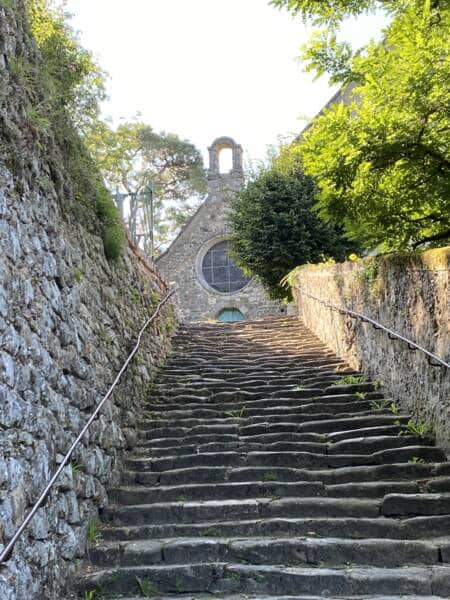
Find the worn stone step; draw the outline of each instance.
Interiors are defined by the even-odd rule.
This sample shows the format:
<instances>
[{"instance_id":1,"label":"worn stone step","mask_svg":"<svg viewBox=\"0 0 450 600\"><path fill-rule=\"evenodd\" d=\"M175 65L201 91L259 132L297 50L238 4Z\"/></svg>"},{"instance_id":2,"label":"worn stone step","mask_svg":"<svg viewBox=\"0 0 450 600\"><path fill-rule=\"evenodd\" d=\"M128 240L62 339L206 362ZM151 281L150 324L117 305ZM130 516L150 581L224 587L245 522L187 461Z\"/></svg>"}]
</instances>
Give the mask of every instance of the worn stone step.
<instances>
[{"instance_id":1,"label":"worn stone step","mask_svg":"<svg viewBox=\"0 0 450 600\"><path fill-rule=\"evenodd\" d=\"M103 540L137 540L144 539L194 537L233 537L238 538L247 537L305 537L313 535L319 537L336 537L346 539L364 539L369 538L414 540L439 538L450 526L450 515L399 519L383 517L369 518L364 517L308 518L290 518L256 519L222 522L152 524L119 526L105 526L102 530Z\"/></svg>"},{"instance_id":2,"label":"worn stone step","mask_svg":"<svg viewBox=\"0 0 450 600\"><path fill-rule=\"evenodd\" d=\"M265 466L243 467L221 466L199 467L190 467L163 472L130 472L130 481L138 477L140 483L151 485L157 480L161 485L177 485L197 483L265 481L319 481L329 485L370 481L405 480L427 479L450 476L450 463L428 463L424 464L407 462L378 465L343 467L335 469L298 469L287 467Z\"/></svg>"},{"instance_id":3,"label":"worn stone step","mask_svg":"<svg viewBox=\"0 0 450 600\"><path fill-rule=\"evenodd\" d=\"M137 451L148 451L149 448L161 449L173 447L178 447L182 445L201 445L217 443L233 443L237 442L258 443L272 443L282 441L289 441L305 443L325 444L327 439L325 435L306 433L301 434L295 433L283 433L265 434L258 436L239 436L238 433L229 434L196 435L183 438L162 438L139 440L139 446L135 446Z\"/></svg>"},{"instance_id":4,"label":"worn stone step","mask_svg":"<svg viewBox=\"0 0 450 600\"><path fill-rule=\"evenodd\" d=\"M159 422L149 425L147 429L140 430L140 435L145 439L168 437L188 437L194 435L221 433L226 434L239 434L245 437L252 435L281 432L314 433L318 434L333 433L343 430L348 431L353 427L357 429L364 427L370 427L387 425L406 424L409 418L405 416L396 416L385 414L375 414L371 413L368 415L355 417L351 415L323 415L316 421L310 414L301 422L272 422L268 419L261 423L250 425L242 425L239 419L229 419L227 423L213 423L206 421L201 424L189 424L189 427L176 427L164 426Z\"/></svg>"},{"instance_id":5,"label":"worn stone step","mask_svg":"<svg viewBox=\"0 0 450 600\"><path fill-rule=\"evenodd\" d=\"M349 454L370 454L384 450L414 446L430 446L432 440L422 439L411 436L382 436L375 438L359 438L350 442L346 441L335 444L304 442L281 439L275 442L258 442L236 439L224 443L218 442L213 442L206 444L180 445L163 448L153 447L141 448L135 453L144 456L159 458L181 455L226 452L276 452L280 451L305 452L316 454L340 455Z\"/></svg>"},{"instance_id":6,"label":"worn stone step","mask_svg":"<svg viewBox=\"0 0 450 600\"><path fill-rule=\"evenodd\" d=\"M253 442L245 442L241 440L223 443L214 443L184 446L177 446L166 448L150 448L139 451L139 454L159 458L181 455L226 452L237 452L242 453L260 451L266 451L270 452L277 451L293 451L302 452L302 451L320 454L327 454L327 444L306 442L280 441L265 444Z\"/></svg>"},{"instance_id":7,"label":"worn stone step","mask_svg":"<svg viewBox=\"0 0 450 600\"><path fill-rule=\"evenodd\" d=\"M106 593L116 593L129 594L135 590L139 594L137 579L148 581L153 593L189 593L206 592L213 594L224 592L241 594L252 593L295 595L300 590L305 594L328 596L335 594L339 596L365 594L372 594L376 589L378 595L390 595L394 589L398 594L435 595L448 597L450 590L450 569L446 567L412 567L395 568L359 567L342 569L248 565L224 563L196 564L115 568L97 572L84 580L81 587L84 590L99 587Z\"/></svg>"},{"instance_id":8,"label":"worn stone step","mask_svg":"<svg viewBox=\"0 0 450 600\"><path fill-rule=\"evenodd\" d=\"M429 515L450 514L450 494L437 494L423 493L421 494L406 495L404 494L390 494L385 497L382 504L382 514L386 516L397 516L401 517L415 515Z\"/></svg>"},{"instance_id":9,"label":"worn stone step","mask_svg":"<svg viewBox=\"0 0 450 600\"><path fill-rule=\"evenodd\" d=\"M351 402L357 399L354 395L350 394L318 395L316 389L303 389L298 391L302 393L300 397L276 399L272 398L254 398L253 394L231 393L225 399L212 397L207 405L204 401L198 402L196 396L189 395L171 396L163 397L164 405L150 401L145 405L148 410L167 414L171 411L184 410L216 410L216 405L221 411L240 410L244 408L249 411L261 409L271 409L279 407L298 406L302 403L308 402L333 404L343 402ZM367 393L367 399L371 401L381 399L383 395L378 392Z\"/></svg>"},{"instance_id":10,"label":"worn stone step","mask_svg":"<svg viewBox=\"0 0 450 600\"><path fill-rule=\"evenodd\" d=\"M246 428L277 424L296 425L301 425L319 421L327 421L334 419L341 421L355 418L371 418L375 419L385 416L391 416L388 409L376 411L362 407L352 410L353 403L339 406L334 413L334 405L329 405L324 407L320 405L312 406L310 411L286 412L282 411L279 413L275 412L251 416L244 412L234 411L230 414L216 417L190 418L177 418L139 419L137 423L138 429L157 431L162 428L166 429L170 436L170 428L176 429L181 428L192 428L204 426L217 426L215 427L234 425L238 426L242 429ZM402 415L395 420L405 423L406 416Z\"/></svg>"},{"instance_id":11,"label":"worn stone step","mask_svg":"<svg viewBox=\"0 0 450 600\"><path fill-rule=\"evenodd\" d=\"M277 482L242 482L217 484L205 484L174 486L142 487L122 487L110 489L109 494L111 501L117 504L147 504L153 502L180 502L194 500L207 500L251 498L288 496L293 497L326 496L325 486L319 482L304 482L300 481L295 483ZM405 492L408 487L399 485L390 491ZM416 485L414 492L418 491Z\"/></svg>"},{"instance_id":12,"label":"worn stone step","mask_svg":"<svg viewBox=\"0 0 450 600\"><path fill-rule=\"evenodd\" d=\"M428 541L380 539L355 540L336 538L280 538L266 537L249 539L217 538L191 538L135 541L126 543L120 542L103 543L90 550L90 558L93 563L102 567L110 565L119 566L138 566L164 564L202 563L206 557L208 562L227 562L238 563L242 562L259 565L282 564L288 566L320 566L324 564L344 567L350 564L367 565L379 567L395 567L417 565L433 565L438 563L440 558L440 544Z\"/></svg>"},{"instance_id":13,"label":"worn stone step","mask_svg":"<svg viewBox=\"0 0 450 600\"><path fill-rule=\"evenodd\" d=\"M299 412L303 410L311 410L316 406L327 407L327 410L333 410L342 406L360 406L363 402L367 409L371 408L370 403L376 400L375 394L368 396L363 400L348 394L328 396L318 396L316 390L308 389L309 397L305 394L300 398L286 398L278 399L270 398L249 400L244 399L231 402L227 399L226 401L218 400L214 397L214 402L207 403L203 402L181 402L175 403L166 401L164 405L147 403L145 408L157 418L181 418L192 417L197 418L222 416L226 413L233 412L242 412L250 416L277 414L284 412Z\"/></svg>"},{"instance_id":14,"label":"worn stone step","mask_svg":"<svg viewBox=\"0 0 450 600\"><path fill-rule=\"evenodd\" d=\"M230 595L218 594L214 594L214 600L323 600L324 596L283 596L275 595L267 596L259 594L255 596L254 594L234 594ZM365 596L326 596L327 600L405 600L406 596L373 596L363 595ZM158 600L211 600L211 594L196 594L193 596L189 594L178 594L175 596L158 596ZM447 600L440 596L413 596L409 594L406 600ZM121 600L145 600L145 596L135 596L126 598L120 595ZM103 600L116 600L117 596L112 596L108 599L105 595Z\"/></svg>"},{"instance_id":15,"label":"worn stone step","mask_svg":"<svg viewBox=\"0 0 450 600\"><path fill-rule=\"evenodd\" d=\"M381 498L388 494L413 494L431 490L433 480L427 481L387 481L355 483L350 483L326 486L320 482L307 481L285 482L274 481L264 482L234 482L207 484L186 484L175 486L168 486L144 487L145 483L140 480L140 474L137 474L136 479L131 483L142 484L137 486L124 486L110 489L109 496L111 501L125 505L154 502L166 502L194 500L232 499L266 497L302 497L318 495L332 497Z\"/></svg>"},{"instance_id":16,"label":"worn stone step","mask_svg":"<svg viewBox=\"0 0 450 600\"><path fill-rule=\"evenodd\" d=\"M262 497L254 499L178 502L157 503L110 507L104 510L104 516L107 521L116 525L143 525L153 523L186 523L208 521L217 521L259 519L266 519L282 517L296 518L301 517L375 517L380 515L380 500L328 498L318 496L306 498L277 498L273 499Z\"/></svg>"},{"instance_id":17,"label":"worn stone step","mask_svg":"<svg viewBox=\"0 0 450 600\"><path fill-rule=\"evenodd\" d=\"M415 459L424 460L428 462L437 462L445 460L446 456L443 451L433 446L422 446L418 445L379 451L369 454L338 454L332 455L307 452L280 451L266 452L250 452L243 454L236 452L225 452L182 455L162 458L129 458L126 462L127 467L132 470L155 471L160 472L198 466L263 466L322 469L337 467L390 464L393 460L407 462Z\"/></svg>"}]
</instances>

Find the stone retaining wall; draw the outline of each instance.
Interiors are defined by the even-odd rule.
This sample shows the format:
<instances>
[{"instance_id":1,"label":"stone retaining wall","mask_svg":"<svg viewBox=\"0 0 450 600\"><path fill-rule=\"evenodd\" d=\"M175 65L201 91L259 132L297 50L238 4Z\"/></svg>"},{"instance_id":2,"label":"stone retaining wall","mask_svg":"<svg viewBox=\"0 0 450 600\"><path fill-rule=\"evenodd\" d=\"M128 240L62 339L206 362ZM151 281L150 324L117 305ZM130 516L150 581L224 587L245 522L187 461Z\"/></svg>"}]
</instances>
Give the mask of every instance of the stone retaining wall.
<instances>
[{"instance_id":1,"label":"stone retaining wall","mask_svg":"<svg viewBox=\"0 0 450 600\"><path fill-rule=\"evenodd\" d=\"M23 1L0 5L0 549L11 538L25 515L114 378L136 340L137 333L168 287L155 268L129 245L117 264L105 259L100 224L92 207L72 197L60 155L54 146L43 147L25 123L30 97L8 70L15 55L34 60L37 52L27 31ZM0 568L0 599L5 600L49 600L66 598L63 588L86 549L86 531L107 501L107 487L119 481L123 451L134 443L134 428L155 371L169 350L171 333L175 325L172 305L168 305L145 336L142 348L122 383L82 443L45 506L39 512L20 542L7 566Z\"/></svg>"},{"instance_id":2,"label":"stone retaining wall","mask_svg":"<svg viewBox=\"0 0 450 600\"><path fill-rule=\"evenodd\" d=\"M373 258L328 266L310 266L300 269L296 279L299 286L309 294L364 314L414 341L450 363L450 247L412 255ZM405 343L389 339L387 335L369 325L340 314L297 292L296 297L300 318L336 353L347 360L354 369L361 370L382 382L387 393L403 408L411 412L419 419L432 421L439 445L450 451L450 370L430 366L423 353L410 351Z\"/></svg>"}]
</instances>

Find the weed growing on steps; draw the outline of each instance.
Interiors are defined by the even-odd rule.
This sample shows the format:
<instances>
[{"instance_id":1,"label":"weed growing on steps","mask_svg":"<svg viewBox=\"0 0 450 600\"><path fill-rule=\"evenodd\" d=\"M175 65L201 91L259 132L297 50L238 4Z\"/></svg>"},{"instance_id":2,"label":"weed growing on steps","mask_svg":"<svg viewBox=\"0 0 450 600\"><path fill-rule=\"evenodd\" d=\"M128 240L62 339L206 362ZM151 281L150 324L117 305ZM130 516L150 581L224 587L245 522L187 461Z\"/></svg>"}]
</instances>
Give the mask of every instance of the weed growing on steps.
<instances>
[{"instance_id":1,"label":"weed growing on steps","mask_svg":"<svg viewBox=\"0 0 450 600\"><path fill-rule=\"evenodd\" d=\"M413 464L425 464L426 461L422 458L416 457L418 456L413 456L412 458L408 460L408 463Z\"/></svg>"},{"instance_id":2,"label":"weed growing on steps","mask_svg":"<svg viewBox=\"0 0 450 600\"><path fill-rule=\"evenodd\" d=\"M136 576L136 580L138 587L138 591L142 596L146 598L150 598L156 595L157 591L149 578L142 579Z\"/></svg>"},{"instance_id":3,"label":"weed growing on steps","mask_svg":"<svg viewBox=\"0 0 450 600\"><path fill-rule=\"evenodd\" d=\"M183 581L181 578L177 578L175 584L175 589L178 594L183 593L184 589L184 586Z\"/></svg>"},{"instance_id":4,"label":"weed growing on steps","mask_svg":"<svg viewBox=\"0 0 450 600\"><path fill-rule=\"evenodd\" d=\"M98 522L92 520L88 522L86 530L86 538L87 546L86 548L89 561L91 560L89 553L91 547L101 542L102 540L102 536L99 527Z\"/></svg>"},{"instance_id":5,"label":"weed growing on steps","mask_svg":"<svg viewBox=\"0 0 450 600\"><path fill-rule=\"evenodd\" d=\"M83 596L82 599L83 600L94 600L98 598L98 594L96 590L92 590L90 591L86 591Z\"/></svg>"},{"instance_id":6,"label":"weed growing on steps","mask_svg":"<svg viewBox=\"0 0 450 600\"><path fill-rule=\"evenodd\" d=\"M342 385L355 385L365 383L367 383L367 379L365 376L361 376L347 375L332 383L333 386Z\"/></svg>"},{"instance_id":7,"label":"weed growing on steps","mask_svg":"<svg viewBox=\"0 0 450 600\"><path fill-rule=\"evenodd\" d=\"M211 526L203 531L203 536L206 537L218 537L219 535L219 531Z\"/></svg>"},{"instance_id":8,"label":"weed growing on steps","mask_svg":"<svg viewBox=\"0 0 450 600\"><path fill-rule=\"evenodd\" d=\"M225 416L233 418L244 418L245 415L247 411L246 407L242 407L240 410L236 410L228 411L224 412Z\"/></svg>"},{"instance_id":9,"label":"weed growing on steps","mask_svg":"<svg viewBox=\"0 0 450 600\"><path fill-rule=\"evenodd\" d=\"M270 472L265 472L262 477L262 480L266 482L276 481L277 479L276 473L269 471Z\"/></svg>"},{"instance_id":10,"label":"weed growing on steps","mask_svg":"<svg viewBox=\"0 0 450 600\"><path fill-rule=\"evenodd\" d=\"M390 412L394 415L396 415L399 413L399 409L398 405L394 402L391 402L389 406L389 408ZM400 422L398 421L397 420L395 424L398 424L399 426Z\"/></svg>"},{"instance_id":11,"label":"weed growing on steps","mask_svg":"<svg viewBox=\"0 0 450 600\"><path fill-rule=\"evenodd\" d=\"M365 392L355 392L354 395L358 400L365 400L367 393Z\"/></svg>"},{"instance_id":12,"label":"weed growing on steps","mask_svg":"<svg viewBox=\"0 0 450 600\"><path fill-rule=\"evenodd\" d=\"M404 427L405 428L404 433L409 433L421 439L425 438L431 434L433 429L431 422L419 420L415 421L410 418Z\"/></svg>"},{"instance_id":13,"label":"weed growing on steps","mask_svg":"<svg viewBox=\"0 0 450 600\"><path fill-rule=\"evenodd\" d=\"M372 386L373 385L375 391L376 391L380 390L383 385L383 382L379 379L377 379L372 382Z\"/></svg>"},{"instance_id":14,"label":"weed growing on steps","mask_svg":"<svg viewBox=\"0 0 450 600\"><path fill-rule=\"evenodd\" d=\"M390 400L382 399L380 400L372 400L370 403L370 407L374 410L384 410L388 408L390 406L391 402Z\"/></svg>"},{"instance_id":15,"label":"weed growing on steps","mask_svg":"<svg viewBox=\"0 0 450 600\"><path fill-rule=\"evenodd\" d=\"M143 413L144 418L153 421L157 421L162 419L162 416L151 411L146 410Z\"/></svg>"}]
</instances>

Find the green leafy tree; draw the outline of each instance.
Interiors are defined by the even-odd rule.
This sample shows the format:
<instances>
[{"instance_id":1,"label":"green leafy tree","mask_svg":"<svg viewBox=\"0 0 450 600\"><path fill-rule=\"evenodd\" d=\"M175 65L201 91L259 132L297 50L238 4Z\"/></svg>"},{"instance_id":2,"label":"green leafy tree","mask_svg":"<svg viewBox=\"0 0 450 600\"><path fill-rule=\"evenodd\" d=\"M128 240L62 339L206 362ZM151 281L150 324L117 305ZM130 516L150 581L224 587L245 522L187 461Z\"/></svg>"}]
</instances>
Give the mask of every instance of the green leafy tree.
<instances>
[{"instance_id":1,"label":"green leafy tree","mask_svg":"<svg viewBox=\"0 0 450 600\"><path fill-rule=\"evenodd\" d=\"M270 4L278 8L282 8L286 9L294 15L302 16L305 20L309 19L318 24L326 24L335 26L346 17L355 16L378 9L382 9L395 15L400 14L412 6L418 6L423 5L423 0L270 0ZM430 0L432 8L446 7L448 0Z\"/></svg>"},{"instance_id":2,"label":"green leafy tree","mask_svg":"<svg viewBox=\"0 0 450 600\"><path fill-rule=\"evenodd\" d=\"M23 122L17 131L27 131L26 145L33 146L33 152L41 152L44 161L50 158L49 169L59 199L65 210L69 209L88 227L96 230L103 238L105 252L109 259L117 259L121 254L125 237L115 204L105 188L101 174L85 142L86 133L98 122L100 112L99 103L104 97L104 75L87 50L83 48L69 23L67 15L62 8L46 0L25 0L24 5L14 7L14 3L6 4L5 11L17 11L18 18L25 7L30 32L36 45L37 52L25 52L22 44L15 45L16 54L9 57L7 68L10 88L16 91L17 100L24 99ZM10 151L5 153L6 162L16 169L26 155L12 156ZM0 158L3 158L3 149L0 143ZM3 97L0 93L0 104Z\"/></svg>"},{"instance_id":3,"label":"green leafy tree","mask_svg":"<svg viewBox=\"0 0 450 600\"><path fill-rule=\"evenodd\" d=\"M315 198L315 188L313 180L304 174L298 166L284 171L278 168L276 159L273 165L260 171L255 178L247 183L241 192L231 199L229 221L232 230L231 239L233 256L237 264L243 268L247 274L258 276L272 298L284 298L289 294L280 284L281 279L296 266L310 262L320 262L330 258L341 260L350 252L355 251L355 245L344 239L340 227L327 224L320 220L313 209Z\"/></svg>"},{"instance_id":4,"label":"green leafy tree","mask_svg":"<svg viewBox=\"0 0 450 600\"><path fill-rule=\"evenodd\" d=\"M348 104L333 105L314 121L311 126L284 156L285 163L302 164L308 174L316 179L319 190L318 200L321 216L330 221L343 224L351 237L368 247L378 247L387 250L417 247L425 243L442 244L450 239L450 52L450 9L440 1L438 9L425 0L418 8L415 2L398 14L386 31L383 43L369 45L365 52L346 59L351 72L344 77L355 82ZM316 53L315 59L327 71L332 63ZM336 78L340 77L341 64L337 61Z\"/></svg>"},{"instance_id":5,"label":"green leafy tree","mask_svg":"<svg viewBox=\"0 0 450 600\"><path fill-rule=\"evenodd\" d=\"M53 120L58 119L58 124L65 133L72 124L82 134L98 120L100 112L99 102L105 99L105 75L93 58L90 52L83 48L69 24L67 15L61 6L50 6L48 0L27 0L26 5L31 31L40 51L42 59L40 74L40 82L44 89L45 97L39 99L38 109L49 112Z\"/></svg>"},{"instance_id":6,"label":"green leafy tree","mask_svg":"<svg viewBox=\"0 0 450 600\"><path fill-rule=\"evenodd\" d=\"M162 132L157 134L150 126L140 122L123 123L114 130L104 123L100 123L88 134L89 145L103 174L111 189L120 189L129 195L130 200L127 218L129 229L136 242L146 229L142 220L149 218L146 210L146 204L149 200L148 189L153 189L154 226L155 244L157 249L183 224L206 189L206 181L201 154L195 146L174 134ZM148 240L144 238L144 247Z\"/></svg>"}]
</instances>

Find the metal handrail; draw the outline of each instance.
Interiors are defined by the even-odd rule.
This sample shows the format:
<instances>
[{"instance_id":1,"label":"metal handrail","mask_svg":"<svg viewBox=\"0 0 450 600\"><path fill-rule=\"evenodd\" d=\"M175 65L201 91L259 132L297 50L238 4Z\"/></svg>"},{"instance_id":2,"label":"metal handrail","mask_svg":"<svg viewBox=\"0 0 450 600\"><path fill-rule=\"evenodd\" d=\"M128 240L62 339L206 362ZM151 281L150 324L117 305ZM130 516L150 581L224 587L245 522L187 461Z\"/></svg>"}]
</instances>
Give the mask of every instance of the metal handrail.
<instances>
[{"instance_id":1,"label":"metal handrail","mask_svg":"<svg viewBox=\"0 0 450 600\"><path fill-rule=\"evenodd\" d=\"M51 489L63 470L66 466L74 451L93 422L98 416L103 407L110 397L140 346L141 340L144 333L147 328L155 319L158 315L162 307L173 295L177 291L177 287L173 287L158 304L156 309L152 316L148 318L138 334L137 342L120 370L106 394L96 408L67 452L63 460L34 505L12 538L0 554L0 564L5 563L10 559L13 549L18 540L40 507L44 504Z\"/></svg>"},{"instance_id":2,"label":"metal handrail","mask_svg":"<svg viewBox=\"0 0 450 600\"><path fill-rule=\"evenodd\" d=\"M393 330L386 327L377 321L358 312L340 306L334 305L330 302L317 297L307 292L299 286L295 286L296 291L297 290L302 294L329 308L342 314L348 314L351 318L360 320L369 323L376 329L386 332L391 339L397 339L408 344L410 350L416 351L417 350L425 354L427 357L429 364L433 366L450 369L450 364L433 353L427 350L418 344L396 332Z\"/></svg>"}]
</instances>

